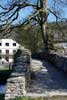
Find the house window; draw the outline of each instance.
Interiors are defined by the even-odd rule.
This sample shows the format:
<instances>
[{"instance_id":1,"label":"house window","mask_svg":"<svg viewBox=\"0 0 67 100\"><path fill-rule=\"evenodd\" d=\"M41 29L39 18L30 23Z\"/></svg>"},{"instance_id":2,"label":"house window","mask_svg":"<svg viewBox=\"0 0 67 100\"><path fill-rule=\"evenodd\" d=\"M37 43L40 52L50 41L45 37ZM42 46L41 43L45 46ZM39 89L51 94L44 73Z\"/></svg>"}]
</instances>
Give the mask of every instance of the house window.
<instances>
[{"instance_id":1,"label":"house window","mask_svg":"<svg viewBox=\"0 0 67 100\"><path fill-rule=\"evenodd\" d=\"M0 43L0 47L2 44L3 43Z\"/></svg>"},{"instance_id":2,"label":"house window","mask_svg":"<svg viewBox=\"0 0 67 100\"><path fill-rule=\"evenodd\" d=\"M9 43L6 43L6 46L9 46Z\"/></svg>"},{"instance_id":3,"label":"house window","mask_svg":"<svg viewBox=\"0 0 67 100\"><path fill-rule=\"evenodd\" d=\"M2 59L1 55L0 58L1 59Z\"/></svg>"},{"instance_id":4,"label":"house window","mask_svg":"<svg viewBox=\"0 0 67 100\"><path fill-rule=\"evenodd\" d=\"M6 54L9 54L9 50L6 50Z\"/></svg>"},{"instance_id":5,"label":"house window","mask_svg":"<svg viewBox=\"0 0 67 100\"><path fill-rule=\"evenodd\" d=\"M6 57L5 60L8 61L9 61L9 57Z\"/></svg>"},{"instance_id":6,"label":"house window","mask_svg":"<svg viewBox=\"0 0 67 100\"><path fill-rule=\"evenodd\" d=\"M13 46L16 46L16 43L13 43Z\"/></svg>"},{"instance_id":7,"label":"house window","mask_svg":"<svg viewBox=\"0 0 67 100\"><path fill-rule=\"evenodd\" d=\"M13 50L13 54L17 53L16 52L16 50Z\"/></svg>"},{"instance_id":8,"label":"house window","mask_svg":"<svg viewBox=\"0 0 67 100\"><path fill-rule=\"evenodd\" d=\"M2 52L0 49L0 54Z\"/></svg>"}]
</instances>

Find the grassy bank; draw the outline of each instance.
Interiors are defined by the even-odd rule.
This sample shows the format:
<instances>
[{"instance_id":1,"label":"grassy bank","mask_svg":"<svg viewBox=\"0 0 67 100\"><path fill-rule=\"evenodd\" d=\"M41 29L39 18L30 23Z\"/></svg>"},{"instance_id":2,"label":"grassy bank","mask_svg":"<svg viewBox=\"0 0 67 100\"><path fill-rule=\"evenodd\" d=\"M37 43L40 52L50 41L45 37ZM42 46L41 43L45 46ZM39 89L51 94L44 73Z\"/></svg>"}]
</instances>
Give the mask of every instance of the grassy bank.
<instances>
[{"instance_id":1,"label":"grassy bank","mask_svg":"<svg viewBox=\"0 0 67 100\"><path fill-rule=\"evenodd\" d=\"M39 98L35 98L27 97L17 97L14 99L9 99L12 100L41 100L40 96ZM0 100L4 100L4 96L6 96L4 94L0 94Z\"/></svg>"},{"instance_id":2,"label":"grassy bank","mask_svg":"<svg viewBox=\"0 0 67 100\"><path fill-rule=\"evenodd\" d=\"M6 70L7 71L12 70L12 66L6 65L7 64L3 65L0 65L0 71L5 71Z\"/></svg>"},{"instance_id":3,"label":"grassy bank","mask_svg":"<svg viewBox=\"0 0 67 100\"><path fill-rule=\"evenodd\" d=\"M7 79L10 75L11 73L11 71L3 70L1 70L0 73L0 84L5 84Z\"/></svg>"},{"instance_id":4,"label":"grassy bank","mask_svg":"<svg viewBox=\"0 0 67 100\"><path fill-rule=\"evenodd\" d=\"M37 98L27 97L18 97L14 99L9 99L12 100L41 100L40 96L39 98L35 97Z\"/></svg>"},{"instance_id":5,"label":"grassy bank","mask_svg":"<svg viewBox=\"0 0 67 100\"><path fill-rule=\"evenodd\" d=\"M54 96L50 97L33 97L35 98L31 97L18 97L14 99L9 99L12 100L67 100L67 96Z\"/></svg>"},{"instance_id":6,"label":"grassy bank","mask_svg":"<svg viewBox=\"0 0 67 100\"><path fill-rule=\"evenodd\" d=\"M67 100L67 96L55 96L51 97L33 97L35 98L31 97L17 97L14 99L9 99L12 100ZM4 94L0 94L0 100L4 100Z\"/></svg>"},{"instance_id":7,"label":"grassy bank","mask_svg":"<svg viewBox=\"0 0 67 100\"><path fill-rule=\"evenodd\" d=\"M4 64L0 65L0 84L5 84L7 79L10 75L12 71L12 67L8 65Z\"/></svg>"},{"instance_id":8,"label":"grassy bank","mask_svg":"<svg viewBox=\"0 0 67 100\"><path fill-rule=\"evenodd\" d=\"M0 94L0 100L4 100L4 94Z\"/></svg>"},{"instance_id":9,"label":"grassy bank","mask_svg":"<svg viewBox=\"0 0 67 100\"><path fill-rule=\"evenodd\" d=\"M0 71L9 70L9 66L3 66L5 67L0 67Z\"/></svg>"}]
</instances>

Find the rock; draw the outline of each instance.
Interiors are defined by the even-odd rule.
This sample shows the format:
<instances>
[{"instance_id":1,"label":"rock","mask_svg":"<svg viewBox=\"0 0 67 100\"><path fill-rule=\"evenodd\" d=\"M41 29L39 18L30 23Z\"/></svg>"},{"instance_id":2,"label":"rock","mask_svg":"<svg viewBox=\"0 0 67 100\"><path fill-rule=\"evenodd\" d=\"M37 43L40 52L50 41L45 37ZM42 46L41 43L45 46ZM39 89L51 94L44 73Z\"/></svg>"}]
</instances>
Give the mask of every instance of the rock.
<instances>
[{"instance_id":1,"label":"rock","mask_svg":"<svg viewBox=\"0 0 67 100\"><path fill-rule=\"evenodd\" d=\"M38 60L33 60L32 58L31 63L31 71L32 71L36 72L34 71L40 71L40 70L43 66L42 67L42 62Z\"/></svg>"},{"instance_id":2,"label":"rock","mask_svg":"<svg viewBox=\"0 0 67 100\"><path fill-rule=\"evenodd\" d=\"M14 97L19 96L26 95L25 85L26 85L25 75L21 76L12 77L7 80L6 91L5 96L5 100L10 100L12 98L16 98Z\"/></svg>"}]
</instances>

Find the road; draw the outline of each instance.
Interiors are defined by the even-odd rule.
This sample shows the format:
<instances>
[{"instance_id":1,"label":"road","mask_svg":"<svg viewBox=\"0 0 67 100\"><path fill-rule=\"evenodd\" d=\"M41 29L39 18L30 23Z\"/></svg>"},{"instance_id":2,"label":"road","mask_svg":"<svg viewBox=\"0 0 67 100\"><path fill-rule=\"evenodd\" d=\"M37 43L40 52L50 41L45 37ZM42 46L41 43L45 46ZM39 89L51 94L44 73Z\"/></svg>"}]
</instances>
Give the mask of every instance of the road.
<instances>
[{"instance_id":1,"label":"road","mask_svg":"<svg viewBox=\"0 0 67 100\"><path fill-rule=\"evenodd\" d=\"M35 72L35 77L31 82L31 84L28 90L28 94L26 95L31 96L36 96L34 95L39 96L37 95L41 96L39 95L43 96L47 96L58 95L66 95L67 97L67 76L64 74L65 73L59 70L55 67L47 62L44 61L43 63L43 67L42 68L39 72Z\"/></svg>"}]
</instances>

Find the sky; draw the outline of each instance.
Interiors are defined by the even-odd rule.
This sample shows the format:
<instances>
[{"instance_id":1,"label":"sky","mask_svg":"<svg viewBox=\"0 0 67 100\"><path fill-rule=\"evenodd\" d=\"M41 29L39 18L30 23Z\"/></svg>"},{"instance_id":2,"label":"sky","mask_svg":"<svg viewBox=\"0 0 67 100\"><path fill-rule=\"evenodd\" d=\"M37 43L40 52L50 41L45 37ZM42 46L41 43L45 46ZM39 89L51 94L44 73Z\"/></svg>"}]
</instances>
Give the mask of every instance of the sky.
<instances>
[{"instance_id":1,"label":"sky","mask_svg":"<svg viewBox=\"0 0 67 100\"><path fill-rule=\"evenodd\" d=\"M26 8L20 11L19 14L18 21L21 22L21 20L28 16L30 13L31 15L32 10L32 8L31 10L28 6L28 8ZM54 16L55 15L49 14L48 21L48 22L52 22L56 20ZM65 13L61 12L63 13L61 14L67 18L67 8L63 7L63 9ZM0 4L5 5L8 3L5 1L10 1L8 0L0 0ZM47 2L48 7L51 7L52 5L52 1L54 0L48 0L48 4ZM0 11L1 13L1 8ZM15 23L17 22L16 20ZM62 9L62 6L61 7Z\"/></svg>"}]
</instances>

